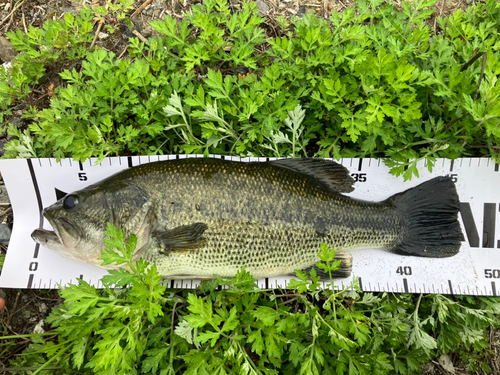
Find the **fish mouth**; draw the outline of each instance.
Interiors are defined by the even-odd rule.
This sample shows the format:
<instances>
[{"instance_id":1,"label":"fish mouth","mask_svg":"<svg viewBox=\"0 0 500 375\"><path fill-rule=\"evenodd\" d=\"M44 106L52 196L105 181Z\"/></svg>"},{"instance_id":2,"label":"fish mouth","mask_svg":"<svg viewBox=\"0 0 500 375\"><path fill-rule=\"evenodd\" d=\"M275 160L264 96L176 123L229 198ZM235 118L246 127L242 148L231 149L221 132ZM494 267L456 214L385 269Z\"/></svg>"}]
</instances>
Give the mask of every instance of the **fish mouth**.
<instances>
[{"instance_id":1,"label":"fish mouth","mask_svg":"<svg viewBox=\"0 0 500 375\"><path fill-rule=\"evenodd\" d=\"M74 248L80 241L82 237L81 230L73 222L68 219L63 217L57 218L52 217L49 211L43 209L42 213L54 230L53 231L42 229L38 229L33 232L32 235L33 240L43 245L45 244L49 245L51 244L61 246L68 248Z\"/></svg>"},{"instance_id":2,"label":"fish mouth","mask_svg":"<svg viewBox=\"0 0 500 375\"><path fill-rule=\"evenodd\" d=\"M51 231L43 229L37 229L32 232L31 236L33 240L41 245L47 245L51 243L56 243L60 245L62 245L62 243L60 239L56 234L54 231Z\"/></svg>"}]
</instances>

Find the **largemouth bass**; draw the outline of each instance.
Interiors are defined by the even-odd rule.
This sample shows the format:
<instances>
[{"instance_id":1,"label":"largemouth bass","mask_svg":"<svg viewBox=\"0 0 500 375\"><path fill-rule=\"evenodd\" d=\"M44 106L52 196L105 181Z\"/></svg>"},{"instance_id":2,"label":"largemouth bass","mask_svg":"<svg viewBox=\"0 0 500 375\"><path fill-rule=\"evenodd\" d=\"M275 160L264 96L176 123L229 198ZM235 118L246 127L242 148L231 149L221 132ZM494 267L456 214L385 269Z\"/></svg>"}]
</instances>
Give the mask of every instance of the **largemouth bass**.
<instances>
[{"instance_id":1,"label":"largemouth bass","mask_svg":"<svg viewBox=\"0 0 500 375\"><path fill-rule=\"evenodd\" d=\"M215 273L224 277L234 276L243 265L256 278L293 274L295 269L310 269L319 261L318 254L321 242L335 248L344 265L336 276L342 277L350 274L352 265L350 257L346 251L357 248L382 248L398 254L437 258L453 256L459 251L463 237L458 220L459 200L454 184L449 177L437 177L381 202L368 202L356 200L342 194L352 191L354 182L347 169L338 163L322 159L287 159L265 162L239 162L216 159L190 158L150 163L131 168L66 196L44 210L43 214L55 231L37 229L31 235L35 241L65 257L101 266L100 256L107 223L111 223L124 230L125 235L136 234L138 239L135 259L142 258L157 265L160 274L167 278L211 278Z\"/></svg>"}]
</instances>

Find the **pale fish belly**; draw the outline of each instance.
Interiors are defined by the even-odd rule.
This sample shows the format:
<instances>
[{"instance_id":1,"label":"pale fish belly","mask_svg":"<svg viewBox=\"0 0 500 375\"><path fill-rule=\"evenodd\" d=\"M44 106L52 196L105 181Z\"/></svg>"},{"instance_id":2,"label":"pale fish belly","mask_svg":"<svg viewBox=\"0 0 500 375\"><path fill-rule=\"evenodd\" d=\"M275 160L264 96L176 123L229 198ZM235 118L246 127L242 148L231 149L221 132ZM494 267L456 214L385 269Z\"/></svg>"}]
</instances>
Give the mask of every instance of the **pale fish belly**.
<instances>
[{"instance_id":1,"label":"pale fish belly","mask_svg":"<svg viewBox=\"0 0 500 375\"><path fill-rule=\"evenodd\" d=\"M398 238L398 230L394 227L387 229L379 228L354 228L348 225L333 225L326 235L318 232L312 225L303 225L298 228L286 223L275 222L265 226L255 223L227 223L223 225L219 223L209 223L204 235L207 241L206 246L198 249L185 251L174 251L162 250L160 246L151 246L143 257L148 261L156 263L159 273L166 278L212 278L214 274L224 277L233 277L243 266L256 278L260 278L293 274L296 269L305 269L320 261L318 254L322 241L339 252L362 247L385 247L393 243ZM386 214L388 225L393 224L395 219ZM377 214L371 211L372 216Z\"/></svg>"}]
</instances>

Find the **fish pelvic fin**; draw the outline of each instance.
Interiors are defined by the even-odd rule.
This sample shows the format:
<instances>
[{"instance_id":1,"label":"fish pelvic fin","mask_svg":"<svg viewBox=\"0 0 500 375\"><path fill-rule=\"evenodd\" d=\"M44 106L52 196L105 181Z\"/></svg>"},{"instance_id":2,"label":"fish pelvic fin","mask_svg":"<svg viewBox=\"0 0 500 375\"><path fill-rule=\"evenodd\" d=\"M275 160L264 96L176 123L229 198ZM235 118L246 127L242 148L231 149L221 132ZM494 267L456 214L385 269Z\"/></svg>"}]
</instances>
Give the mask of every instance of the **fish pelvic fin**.
<instances>
[{"instance_id":1,"label":"fish pelvic fin","mask_svg":"<svg viewBox=\"0 0 500 375\"><path fill-rule=\"evenodd\" d=\"M208 225L204 223L196 223L177 227L161 233L157 233L153 235L157 241L160 248L159 252L163 254L176 251L186 251L195 250L206 246L207 240L202 236L208 227Z\"/></svg>"},{"instance_id":2,"label":"fish pelvic fin","mask_svg":"<svg viewBox=\"0 0 500 375\"><path fill-rule=\"evenodd\" d=\"M332 272L332 278L336 279L339 278L346 278L350 276L352 272L353 263L352 256L347 252L337 252L334 261L341 261L338 269ZM329 273L324 271L324 270L319 268L315 265L302 270L306 272L310 273L313 268L322 281L329 281L330 277Z\"/></svg>"},{"instance_id":3,"label":"fish pelvic fin","mask_svg":"<svg viewBox=\"0 0 500 375\"><path fill-rule=\"evenodd\" d=\"M404 192L395 195L389 198L400 212L401 224L401 235L389 250L397 254L423 257L438 258L449 257L457 254L464 239L458 219L458 215L460 204L455 185L449 177L436 177Z\"/></svg>"},{"instance_id":4,"label":"fish pelvic fin","mask_svg":"<svg viewBox=\"0 0 500 375\"><path fill-rule=\"evenodd\" d=\"M349 170L337 162L323 159L311 158L287 158L267 162L274 166L291 170L306 175L315 180L315 182L327 190L339 193L348 193L353 191L354 180L351 176Z\"/></svg>"}]
</instances>

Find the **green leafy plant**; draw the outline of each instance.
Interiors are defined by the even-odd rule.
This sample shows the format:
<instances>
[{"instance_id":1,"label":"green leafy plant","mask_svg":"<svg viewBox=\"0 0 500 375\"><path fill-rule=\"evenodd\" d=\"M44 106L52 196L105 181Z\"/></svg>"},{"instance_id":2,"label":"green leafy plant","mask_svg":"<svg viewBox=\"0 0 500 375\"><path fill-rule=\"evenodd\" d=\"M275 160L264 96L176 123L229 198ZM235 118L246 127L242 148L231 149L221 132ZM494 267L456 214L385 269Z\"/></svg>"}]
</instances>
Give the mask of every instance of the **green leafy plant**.
<instances>
[{"instance_id":1,"label":"green leafy plant","mask_svg":"<svg viewBox=\"0 0 500 375\"><path fill-rule=\"evenodd\" d=\"M437 295L422 296L361 293L355 279L351 287L339 290L333 287L332 273L340 267L333 250L322 244L317 267L329 275L329 280L321 281L314 270L309 274L296 270L297 278L290 281L285 291L258 289L255 279L243 269L233 278L216 277L201 284L198 290L168 290L163 286L155 266L142 261L132 262L136 241L135 235L125 240L122 231L108 224L106 245L101 258L107 264L123 264L123 268L111 271L103 278L104 290L98 290L84 281L62 288L60 293L65 303L51 311L47 321L56 330L43 335L56 337L55 342L36 334L29 349L10 364L15 368L26 368L66 373L119 374L151 373L156 374L276 374L296 372L303 374L333 373L382 374L419 374L422 363L450 351L457 352L471 369L489 370L483 359L492 354L488 350L488 326L498 324L494 316L500 312L500 304L494 298L448 297Z\"/></svg>"},{"instance_id":2,"label":"green leafy plant","mask_svg":"<svg viewBox=\"0 0 500 375\"><path fill-rule=\"evenodd\" d=\"M30 25L28 32L24 34L19 28L16 32L8 32L6 35L17 51L21 52L13 61L13 68L8 70L3 67L0 68L0 106L2 110L9 108L15 100L21 100L31 93L31 87L43 77L47 69L53 69L56 63L66 60L70 61L84 58L87 54L87 48L92 39L92 12L87 8L83 8L78 16L69 13L65 13L63 22L50 20L44 23L42 27L37 29Z\"/></svg>"},{"instance_id":3,"label":"green leafy plant","mask_svg":"<svg viewBox=\"0 0 500 375\"><path fill-rule=\"evenodd\" d=\"M96 18L97 19L105 24L105 28L109 33L114 33L119 25L123 25L127 27L132 27L132 22L126 16L126 12L133 9L134 0L118 0L116 3L112 2L107 2L106 7L98 6L92 8Z\"/></svg>"},{"instance_id":4,"label":"green leafy plant","mask_svg":"<svg viewBox=\"0 0 500 375\"><path fill-rule=\"evenodd\" d=\"M209 153L255 156L386 157L392 173L408 179L418 174L416 162L425 159L430 170L437 157L489 156L497 160L499 153L499 97L497 83L500 40L496 32L500 8L494 0L474 4L464 12L459 10L447 18L436 18L443 34L437 34L426 24L436 0L403 3L403 11L398 11L393 4L375 0L363 0L341 14L334 12L328 21L309 13L301 19L281 20L282 30L267 39L255 3L245 2L240 12L232 14L225 0L211 0L197 6L181 22L167 15L164 21L152 21L151 26L161 34L144 43L132 37L129 52L135 60L117 59L113 54L100 50L87 54L82 73L67 69L60 75L67 83L52 96L50 108L30 111L32 123L22 137L13 128L10 133L16 138L6 145L6 158L24 155L28 147L38 156L71 157L82 161L90 157L102 158L108 155L175 153ZM292 115L299 108L306 112L299 117Z\"/></svg>"}]
</instances>

